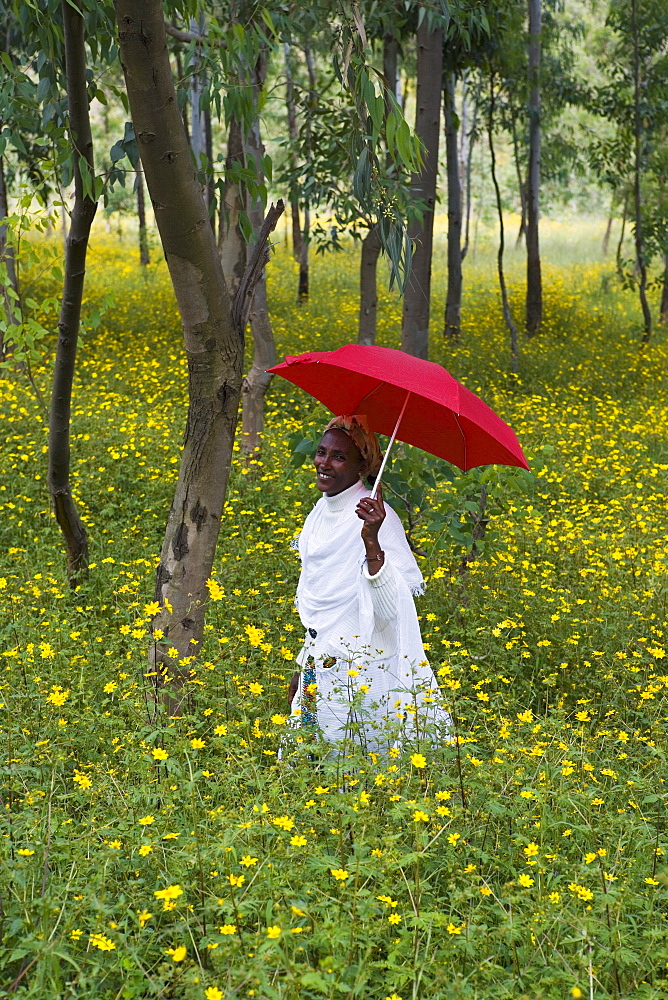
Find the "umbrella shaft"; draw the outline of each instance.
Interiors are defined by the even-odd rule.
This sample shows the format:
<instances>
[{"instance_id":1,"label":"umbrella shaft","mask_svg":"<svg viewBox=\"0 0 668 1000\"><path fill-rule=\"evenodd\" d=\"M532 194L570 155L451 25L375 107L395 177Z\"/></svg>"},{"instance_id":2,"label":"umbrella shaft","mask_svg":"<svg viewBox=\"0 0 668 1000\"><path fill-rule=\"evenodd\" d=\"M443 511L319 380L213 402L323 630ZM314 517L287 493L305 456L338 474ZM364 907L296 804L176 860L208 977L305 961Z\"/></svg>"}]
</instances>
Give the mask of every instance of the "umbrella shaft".
<instances>
[{"instance_id":1,"label":"umbrella shaft","mask_svg":"<svg viewBox=\"0 0 668 1000\"><path fill-rule=\"evenodd\" d=\"M394 442L411 393L408 391L402 408L393 431L380 468L374 483L373 489L371 495L372 500L376 498L378 488L392 447Z\"/></svg>"}]
</instances>

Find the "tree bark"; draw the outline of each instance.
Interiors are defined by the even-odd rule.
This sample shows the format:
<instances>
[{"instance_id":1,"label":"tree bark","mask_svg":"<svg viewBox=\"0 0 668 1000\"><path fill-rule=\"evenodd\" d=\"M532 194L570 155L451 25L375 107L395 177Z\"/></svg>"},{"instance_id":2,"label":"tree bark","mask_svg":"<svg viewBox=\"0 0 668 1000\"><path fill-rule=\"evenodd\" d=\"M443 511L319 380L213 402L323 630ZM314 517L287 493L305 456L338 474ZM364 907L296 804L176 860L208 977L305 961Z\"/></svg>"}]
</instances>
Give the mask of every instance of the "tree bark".
<instances>
[{"instance_id":1,"label":"tree bark","mask_svg":"<svg viewBox=\"0 0 668 1000\"><path fill-rule=\"evenodd\" d=\"M462 230L462 203L459 164L458 133L455 110L455 90L456 80L454 72L445 72L444 105L447 174L448 231L447 238L447 286L445 312L444 335L452 340L459 340L461 329L462 262L461 244Z\"/></svg>"},{"instance_id":2,"label":"tree bark","mask_svg":"<svg viewBox=\"0 0 668 1000\"><path fill-rule=\"evenodd\" d=\"M276 349L268 306L266 272L264 268L255 289L249 316L254 348L253 365L242 383L242 450L248 455L258 451L261 445L261 437L264 426L264 399L273 377L265 370L276 363ZM258 178L264 182L263 166L262 162L265 151L260 132L260 118L256 117L245 143L247 161L253 160ZM263 49L255 65L252 82L255 106L258 107L258 99L266 78L268 59L268 53ZM248 200L247 212L257 242L264 221L264 212L262 200L258 197Z\"/></svg>"},{"instance_id":3,"label":"tree bark","mask_svg":"<svg viewBox=\"0 0 668 1000\"><path fill-rule=\"evenodd\" d=\"M637 0L631 0L633 51L634 109L634 233L636 260L639 277L639 296L643 315L644 327L640 345L648 345L652 332L652 318L646 293L647 277L643 229L641 182L643 155L643 140L642 131L640 62Z\"/></svg>"},{"instance_id":4,"label":"tree bark","mask_svg":"<svg viewBox=\"0 0 668 1000\"><path fill-rule=\"evenodd\" d=\"M146 221L145 204L145 198L143 178L143 172L140 164L138 164L136 174L137 211L138 215L139 238L140 266L146 266L150 263L150 259Z\"/></svg>"},{"instance_id":5,"label":"tree bark","mask_svg":"<svg viewBox=\"0 0 668 1000\"><path fill-rule=\"evenodd\" d=\"M377 228L373 226L369 231L362 242L360 266L360 303L358 327L358 343L370 345L375 344L377 328L377 265L381 250L381 244ZM389 31L384 34L383 47L383 72L384 96L386 115L391 109L390 94L396 98L398 43L396 36L393 32ZM388 153L388 169L391 165L391 159Z\"/></svg>"},{"instance_id":6,"label":"tree bark","mask_svg":"<svg viewBox=\"0 0 668 1000\"><path fill-rule=\"evenodd\" d=\"M70 141L72 145L74 168L75 197L66 245L63 294L59 318L49 423L48 483L56 518L66 543L68 579L73 589L86 574L88 566L88 543L86 530L78 514L70 489L70 424L72 389L74 376L89 234L97 209L96 201L84 193L82 174L84 170L94 184L94 161L87 89L83 18L75 6L62 0L61 8L63 25Z\"/></svg>"},{"instance_id":7,"label":"tree bark","mask_svg":"<svg viewBox=\"0 0 668 1000\"><path fill-rule=\"evenodd\" d=\"M522 239L526 237L527 219L527 186L523 177L517 132L516 112L511 107L511 129L513 148L513 156L517 179L518 191L520 200L521 218L516 241L516 247L520 246Z\"/></svg>"},{"instance_id":8,"label":"tree bark","mask_svg":"<svg viewBox=\"0 0 668 1000\"><path fill-rule=\"evenodd\" d=\"M491 165L491 176L494 187L499 225L499 242L497 256L497 267L504 319L508 328L510 336L511 360L511 370L514 375L518 370L518 332L510 309L506 286L503 261L505 246L505 236L501 195L496 172L496 158L493 138L495 101L494 77L493 73L490 77L490 96L487 128Z\"/></svg>"},{"instance_id":9,"label":"tree bark","mask_svg":"<svg viewBox=\"0 0 668 1000\"><path fill-rule=\"evenodd\" d=\"M309 295L309 279L310 207L307 200L304 206L304 222L301 237L301 243L299 261L298 293L297 298L299 304L308 299ZM307 148L310 140L312 120L316 98L317 80L312 52L309 44L305 41L304 46L305 59L309 81L309 91L307 103L305 127L306 144Z\"/></svg>"},{"instance_id":10,"label":"tree bark","mask_svg":"<svg viewBox=\"0 0 668 1000\"><path fill-rule=\"evenodd\" d=\"M668 253L664 257L664 270L661 301L660 307L659 322L662 325L668 325Z\"/></svg>"},{"instance_id":11,"label":"tree bark","mask_svg":"<svg viewBox=\"0 0 668 1000\"><path fill-rule=\"evenodd\" d=\"M288 127L288 131L290 142L289 156L291 168L294 169L296 165L295 150L298 140L298 131L294 93L294 84L290 62L290 47L287 41L284 45L284 58L286 81L286 104ZM298 193L296 187L291 186L289 198L292 226L292 240L293 256L295 260L299 261L301 257L302 245L302 240Z\"/></svg>"},{"instance_id":12,"label":"tree bark","mask_svg":"<svg viewBox=\"0 0 668 1000\"><path fill-rule=\"evenodd\" d=\"M429 30L427 16L417 30L417 83L415 132L425 148L425 161L422 171L411 178L411 190L414 197L423 201L426 207L421 220L410 227L410 235L415 244L410 279L404 295L402 323L402 350L426 360L428 353L431 269L434 211L437 186L443 51L443 30L439 27Z\"/></svg>"},{"instance_id":13,"label":"tree bark","mask_svg":"<svg viewBox=\"0 0 668 1000\"><path fill-rule=\"evenodd\" d=\"M476 131L480 102L480 97L482 86L482 77L478 82L475 95L475 100L473 114L470 131L467 136L467 152L465 164L465 184L466 196L465 229L464 239L462 249L462 262L468 253L469 244L471 209L472 199L471 194L472 160L476 135Z\"/></svg>"},{"instance_id":14,"label":"tree bark","mask_svg":"<svg viewBox=\"0 0 668 1000\"><path fill-rule=\"evenodd\" d=\"M153 656L158 681L171 679L181 685L189 675L166 652L167 646L177 648L180 657L195 655L202 634L207 593L206 581L210 577L232 456L241 387L243 356L243 331L233 319L229 294L177 101L170 65L160 0L115 0L121 55L131 113L150 194L183 325L189 375L189 403L179 475L156 576L155 599L161 607L152 624L153 632L160 628L166 644L156 641Z\"/></svg>"},{"instance_id":15,"label":"tree bark","mask_svg":"<svg viewBox=\"0 0 668 1000\"><path fill-rule=\"evenodd\" d=\"M7 277L9 285L18 297L19 291L14 249L7 239L7 226L0 222L0 262L4 263L7 271ZM9 216L9 207L4 172L3 160L0 156L0 220ZM0 290L2 294L5 312L8 322L18 321L16 301L8 293L8 289L3 285ZM6 349L2 332L0 330L0 361L5 357Z\"/></svg>"},{"instance_id":16,"label":"tree bark","mask_svg":"<svg viewBox=\"0 0 668 1000\"><path fill-rule=\"evenodd\" d=\"M373 226L362 241L360 269L360 302L358 332L358 343L368 345L375 344L377 324L377 263L381 248L381 244L377 228Z\"/></svg>"},{"instance_id":17,"label":"tree bark","mask_svg":"<svg viewBox=\"0 0 668 1000\"><path fill-rule=\"evenodd\" d=\"M229 178L229 173L235 163L245 164L245 151L241 124L237 119L231 118L229 124L226 164L226 180L221 208L218 240L220 256L227 287L231 296L235 295L245 268L246 258L246 243L241 228L239 220L244 207L238 184Z\"/></svg>"},{"instance_id":18,"label":"tree bark","mask_svg":"<svg viewBox=\"0 0 668 1000\"><path fill-rule=\"evenodd\" d=\"M527 270L526 329L527 336L534 336L538 331L542 322L542 290L541 267L539 244L539 217L541 114L540 82L539 78L541 51L541 0L529 0L529 157L529 166L527 180L527 224L526 228Z\"/></svg>"},{"instance_id":19,"label":"tree bark","mask_svg":"<svg viewBox=\"0 0 668 1000\"><path fill-rule=\"evenodd\" d=\"M299 261L298 292L298 303L301 303L309 298L309 251L310 229L310 210L307 204L304 209L303 219L304 219L301 237L301 247Z\"/></svg>"}]
</instances>

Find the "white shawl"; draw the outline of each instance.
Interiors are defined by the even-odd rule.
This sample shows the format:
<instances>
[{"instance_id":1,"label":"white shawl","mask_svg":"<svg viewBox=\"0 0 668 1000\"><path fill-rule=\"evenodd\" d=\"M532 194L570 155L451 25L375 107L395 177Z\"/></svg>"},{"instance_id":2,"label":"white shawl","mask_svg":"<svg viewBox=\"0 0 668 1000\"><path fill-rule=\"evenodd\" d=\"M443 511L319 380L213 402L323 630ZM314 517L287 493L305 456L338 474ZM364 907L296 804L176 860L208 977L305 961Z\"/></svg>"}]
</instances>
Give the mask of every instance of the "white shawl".
<instances>
[{"instance_id":1,"label":"white shawl","mask_svg":"<svg viewBox=\"0 0 668 1000\"><path fill-rule=\"evenodd\" d=\"M296 603L304 628L317 631L319 643L326 638L329 645L340 645L340 622L358 618L358 634L349 637L344 653L354 647L358 650L370 650L375 625L370 582L364 574L365 550L361 535L362 522L355 512L361 497L371 494L359 481L342 493L332 497L322 496L308 516L296 544L301 558L302 568L297 590ZM385 563L392 568L397 590L396 616L394 623L398 664L406 667L406 676L414 676L415 668L428 666L421 637L413 596L424 591L423 577L408 544L402 524L395 511L386 504L386 517L379 531L379 544L385 555Z\"/></svg>"}]
</instances>

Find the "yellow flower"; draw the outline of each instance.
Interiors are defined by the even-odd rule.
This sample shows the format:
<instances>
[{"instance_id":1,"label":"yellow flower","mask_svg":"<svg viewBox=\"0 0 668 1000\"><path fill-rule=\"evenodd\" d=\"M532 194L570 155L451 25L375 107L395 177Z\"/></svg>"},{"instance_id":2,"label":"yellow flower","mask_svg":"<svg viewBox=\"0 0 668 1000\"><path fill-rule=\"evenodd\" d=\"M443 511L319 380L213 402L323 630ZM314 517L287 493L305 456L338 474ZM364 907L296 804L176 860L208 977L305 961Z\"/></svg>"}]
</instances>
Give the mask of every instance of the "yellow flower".
<instances>
[{"instance_id":1,"label":"yellow flower","mask_svg":"<svg viewBox=\"0 0 668 1000\"><path fill-rule=\"evenodd\" d=\"M205 994L206 1000L223 1000L224 993L218 988L219 987L213 987L209 987L205 990Z\"/></svg>"},{"instance_id":2,"label":"yellow flower","mask_svg":"<svg viewBox=\"0 0 668 1000\"><path fill-rule=\"evenodd\" d=\"M491 889L487 886L482 886L479 890L481 894L485 896L489 896L493 894Z\"/></svg>"},{"instance_id":3,"label":"yellow flower","mask_svg":"<svg viewBox=\"0 0 668 1000\"><path fill-rule=\"evenodd\" d=\"M139 824L145 826L153 824L155 821L155 816L151 815L147 815L139 819Z\"/></svg>"},{"instance_id":4,"label":"yellow flower","mask_svg":"<svg viewBox=\"0 0 668 1000\"><path fill-rule=\"evenodd\" d=\"M286 816L280 816L278 817L274 817L272 821L273 823L282 829L287 832L294 828L294 821L290 817Z\"/></svg>"},{"instance_id":5,"label":"yellow flower","mask_svg":"<svg viewBox=\"0 0 668 1000\"><path fill-rule=\"evenodd\" d=\"M388 922L392 925L396 925L398 924L403 920L400 914L391 913L388 917Z\"/></svg>"},{"instance_id":6,"label":"yellow flower","mask_svg":"<svg viewBox=\"0 0 668 1000\"><path fill-rule=\"evenodd\" d=\"M273 714L270 721L276 725L283 725L287 720L287 716L278 714Z\"/></svg>"},{"instance_id":7,"label":"yellow flower","mask_svg":"<svg viewBox=\"0 0 668 1000\"><path fill-rule=\"evenodd\" d=\"M336 880L344 882L350 877L350 873L344 869L330 869L331 874Z\"/></svg>"},{"instance_id":8,"label":"yellow flower","mask_svg":"<svg viewBox=\"0 0 668 1000\"><path fill-rule=\"evenodd\" d=\"M222 736L227 734L227 725L220 724L214 728L214 734L218 736Z\"/></svg>"},{"instance_id":9,"label":"yellow flower","mask_svg":"<svg viewBox=\"0 0 668 1000\"><path fill-rule=\"evenodd\" d=\"M152 846L145 844L140 847L138 852L141 857L147 856L152 850Z\"/></svg>"},{"instance_id":10,"label":"yellow flower","mask_svg":"<svg viewBox=\"0 0 668 1000\"><path fill-rule=\"evenodd\" d=\"M185 946L181 945L174 948L167 949L165 953L172 956L172 960L175 962L180 962L184 960L187 954L187 950Z\"/></svg>"},{"instance_id":11,"label":"yellow flower","mask_svg":"<svg viewBox=\"0 0 668 1000\"><path fill-rule=\"evenodd\" d=\"M154 891L154 895L157 899L170 900L178 898L183 892L179 884L169 886L164 889Z\"/></svg>"},{"instance_id":12,"label":"yellow flower","mask_svg":"<svg viewBox=\"0 0 668 1000\"><path fill-rule=\"evenodd\" d=\"M402 1000L402 997L396 994L397 993L392 993L392 994L386 997L385 1000Z\"/></svg>"},{"instance_id":13,"label":"yellow flower","mask_svg":"<svg viewBox=\"0 0 668 1000\"><path fill-rule=\"evenodd\" d=\"M228 878L230 885L238 887L242 886L245 881L245 876L241 875L237 876L233 874L229 874Z\"/></svg>"},{"instance_id":14,"label":"yellow flower","mask_svg":"<svg viewBox=\"0 0 668 1000\"><path fill-rule=\"evenodd\" d=\"M292 846L301 847L307 845L307 839L303 836L299 835L295 835L290 838L290 843Z\"/></svg>"},{"instance_id":15,"label":"yellow flower","mask_svg":"<svg viewBox=\"0 0 668 1000\"><path fill-rule=\"evenodd\" d=\"M534 879L525 874L521 874L519 877L519 883L524 887L531 887L534 883Z\"/></svg>"},{"instance_id":16,"label":"yellow flower","mask_svg":"<svg viewBox=\"0 0 668 1000\"><path fill-rule=\"evenodd\" d=\"M111 693L115 690L117 686L117 682L109 682L104 686L103 691L105 693Z\"/></svg>"},{"instance_id":17,"label":"yellow flower","mask_svg":"<svg viewBox=\"0 0 668 1000\"><path fill-rule=\"evenodd\" d=\"M170 755L163 749L158 747L152 750L152 755L154 759L162 761L167 759Z\"/></svg>"},{"instance_id":18,"label":"yellow flower","mask_svg":"<svg viewBox=\"0 0 668 1000\"><path fill-rule=\"evenodd\" d=\"M429 815L421 810L415 810L413 814L413 818L414 822L421 822L419 821L427 822L429 819Z\"/></svg>"},{"instance_id":19,"label":"yellow flower","mask_svg":"<svg viewBox=\"0 0 668 1000\"><path fill-rule=\"evenodd\" d=\"M539 845L534 842L530 842L524 849L524 853L529 857L536 856L539 852Z\"/></svg>"},{"instance_id":20,"label":"yellow flower","mask_svg":"<svg viewBox=\"0 0 668 1000\"><path fill-rule=\"evenodd\" d=\"M224 590L216 580L212 579L207 579L206 584L211 600L216 601L222 600L224 596Z\"/></svg>"},{"instance_id":21,"label":"yellow flower","mask_svg":"<svg viewBox=\"0 0 668 1000\"><path fill-rule=\"evenodd\" d=\"M448 933L453 935L462 933L462 929L467 925L463 924L458 927L452 923L449 923L446 928Z\"/></svg>"},{"instance_id":22,"label":"yellow flower","mask_svg":"<svg viewBox=\"0 0 668 1000\"><path fill-rule=\"evenodd\" d=\"M278 925L267 926L267 938L272 939L277 939L282 934L282 930Z\"/></svg>"},{"instance_id":23,"label":"yellow flower","mask_svg":"<svg viewBox=\"0 0 668 1000\"><path fill-rule=\"evenodd\" d=\"M237 928L235 924L226 924L219 927L219 934L226 936L231 935L235 933Z\"/></svg>"},{"instance_id":24,"label":"yellow flower","mask_svg":"<svg viewBox=\"0 0 668 1000\"><path fill-rule=\"evenodd\" d=\"M575 986L571 990L572 997L576 1000L580 1000L584 995L582 991L579 987Z\"/></svg>"},{"instance_id":25,"label":"yellow flower","mask_svg":"<svg viewBox=\"0 0 668 1000\"><path fill-rule=\"evenodd\" d=\"M250 867L256 864L260 860L256 857L253 857L249 855L244 855L241 859L239 863L246 867Z\"/></svg>"},{"instance_id":26,"label":"yellow flower","mask_svg":"<svg viewBox=\"0 0 668 1000\"><path fill-rule=\"evenodd\" d=\"M156 601L148 603L144 606L143 613L145 617L149 618L153 617L158 614L160 610L160 604Z\"/></svg>"},{"instance_id":27,"label":"yellow flower","mask_svg":"<svg viewBox=\"0 0 668 1000\"><path fill-rule=\"evenodd\" d=\"M200 749L206 746L205 741L200 738L196 737L190 740L191 747L194 749Z\"/></svg>"},{"instance_id":28,"label":"yellow flower","mask_svg":"<svg viewBox=\"0 0 668 1000\"><path fill-rule=\"evenodd\" d=\"M148 921L152 917L151 913L145 910L143 910L137 914L138 919L141 927L143 928Z\"/></svg>"},{"instance_id":29,"label":"yellow flower","mask_svg":"<svg viewBox=\"0 0 668 1000\"><path fill-rule=\"evenodd\" d=\"M410 759L411 763L415 768L420 769L425 768L427 763L426 758L420 753L414 753Z\"/></svg>"},{"instance_id":30,"label":"yellow flower","mask_svg":"<svg viewBox=\"0 0 668 1000\"><path fill-rule=\"evenodd\" d=\"M265 630L256 627L251 625L246 625L244 628L248 638L249 644L254 647L259 647L264 638Z\"/></svg>"},{"instance_id":31,"label":"yellow flower","mask_svg":"<svg viewBox=\"0 0 668 1000\"><path fill-rule=\"evenodd\" d=\"M49 702L56 706L62 706L67 700L69 696L69 689L64 690L59 686L57 685L52 688L52 692L47 698L47 702Z\"/></svg>"},{"instance_id":32,"label":"yellow flower","mask_svg":"<svg viewBox=\"0 0 668 1000\"><path fill-rule=\"evenodd\" d=\"M91 935L89 940L92 947L97 948L102 951L108 951L115 950L116 946L114 942L101 933L95 933Z\"/></svg>"}]
</instances>

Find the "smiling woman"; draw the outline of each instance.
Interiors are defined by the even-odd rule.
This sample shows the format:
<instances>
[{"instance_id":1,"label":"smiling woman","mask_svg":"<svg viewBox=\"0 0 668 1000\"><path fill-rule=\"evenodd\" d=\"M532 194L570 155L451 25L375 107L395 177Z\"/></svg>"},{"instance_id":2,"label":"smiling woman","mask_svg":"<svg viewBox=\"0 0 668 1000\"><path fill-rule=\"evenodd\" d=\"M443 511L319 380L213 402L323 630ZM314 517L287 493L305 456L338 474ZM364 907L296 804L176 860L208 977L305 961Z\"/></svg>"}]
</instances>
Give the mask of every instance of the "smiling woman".
<instances>
[{"instance_id":1,"label":"smiling woman","mask_svg":"<svg viewBox=\"0 0 668 1000\"><path fill-rule=\"evenodd\" d=\"M296 544L303 563L295 601L307 635L297 660L303 671L295 675L289 692L293 724L310 730L311 739L318 731L327 742L350 739L371 749L393 746L403 735L424 736L438 726L442 738L447 738L449 719L441 703L440 693L423 648L413 596L423 592L424 582L396 512L384 504L381 493L374 499L361 480L377 474L382 458L376 435L369 431L363 416L336 416L326 428L315 455L316 485L323 495L308 516Z\"/></svg>"}]
</instances>

